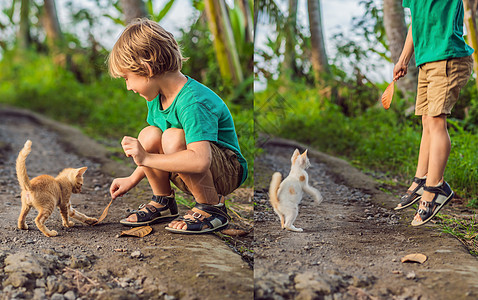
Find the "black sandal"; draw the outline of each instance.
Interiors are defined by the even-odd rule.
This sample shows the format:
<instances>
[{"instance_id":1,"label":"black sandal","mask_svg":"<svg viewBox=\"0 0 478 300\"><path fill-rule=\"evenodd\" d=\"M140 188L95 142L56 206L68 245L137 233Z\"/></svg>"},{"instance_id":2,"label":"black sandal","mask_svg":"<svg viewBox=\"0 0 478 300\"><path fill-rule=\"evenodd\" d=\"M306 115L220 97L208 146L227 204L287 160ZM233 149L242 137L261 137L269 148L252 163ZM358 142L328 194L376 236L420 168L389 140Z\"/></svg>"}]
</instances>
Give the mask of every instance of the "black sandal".
<instances>
[{"instance_id":1,"label":"black sandal","mask_svg":"<svg viewBox=\"0 0 478 300\"><path fill-rule=\"evenodd\" d=\"M177 204L175 200L174 191L170 196L153 196L151 200L164 206L159 208L149 204L141 204L137 210L133 210L127 209L128 217L133 214L136 214L137 218L136 222L127 221L127 218L121 220L120 223L127 226L134 227L143 226L165 221L169 221L179 216L178 211ZM140 211L143 207L148 211Z\"/></svg>"},{"instance_id":2,"label":"black sandal","mask_svg":"<svg viewBox=\"0 0 478 300\"><path fill-rule=\"evenodd\" d=\"M411 190L407 190L406 194L402 195L400 203L393 209L396 210L401 210L408 207L412 205L421 199L423 194L423 188L425 185L426 181L426 177L422 178L416 177L414 177L413 182L417 183L418 185L415 189Z\"/></svg>"},{"instance_id":3,"label":"black sandal","mask_svg":"<svg viewBox=\"0 0 478 300\"><path fill-rule=\"evenodd\" d=\"M216 205L210 205L198 203L191 209L187 212L185 216L190 216L194 219L182 217L180 220L185 222L187 225L187 229L178 229L167 227L165 229L174 233L191 234L200 234L212 232L220 230L227 228L228 224L231 219L229 215L227 214L227 210L223 202ZM205 224L208 227L204 228Z\"/></svg>"},{"instance_id":4,"label":"black sandal","mask_svg":"<svg viewBox=\"0 0 478 300\"><path fill-rule=\"evenodd\" d=\"M441 185L436 187L432 187L424 186L424 190L431 193L436 194L431 202L423 201L422 200L421 205L426 209L418 208L415 217L418 215L420 218L420 220L413 219L411 225L414 226L419 226L424 224L430 221L441 209L444 206L453 198L455 193L451 190L450 186L444 181Z\"/></svg>"}]
</instances>

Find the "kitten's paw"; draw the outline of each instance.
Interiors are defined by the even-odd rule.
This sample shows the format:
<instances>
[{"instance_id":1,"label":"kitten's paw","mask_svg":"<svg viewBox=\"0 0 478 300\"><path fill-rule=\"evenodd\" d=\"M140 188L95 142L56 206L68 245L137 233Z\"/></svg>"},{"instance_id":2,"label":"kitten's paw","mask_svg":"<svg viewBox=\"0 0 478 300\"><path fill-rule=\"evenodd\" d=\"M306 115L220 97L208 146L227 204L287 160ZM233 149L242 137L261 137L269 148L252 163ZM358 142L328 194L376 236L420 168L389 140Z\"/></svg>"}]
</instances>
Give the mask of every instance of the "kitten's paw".
<instances>
[{"instance_id":1,"label":"kitten's paw","mask_svg":"<svg viewBox=\"0 0 478 300\"><path fill-rule=\"evenodd\" d=\"M24 230L28 230L28 228L29 228L27 224L20 224L19 223L18 228Z\"/></svg>"},{"instance_id":2,"label":"kitten's paw","mask_svg":"<svg viewBox=\"0 0 478 300\"><path fill-rule=\"evenodd\" d=\"M293 226L286 228L287 230L295 232L303 232L303 229L301 228L297 228Z\"/></svg>"},{"instance_id":3,"label":"kitten's paw","mask_svg":"<svg viewBox=\"0 0 478 300\"><path fill-rule=\"evenodd\" d=\"M92 225L98 222L98 219L94 218L89 218L84 221L84 222L89 225Z\"/></svg>"},{"instance_id":4,"label":"kitten's paw","mask_svg":"<svg viewBox=\"0 0 478 300\"><path fill-rule=\"evenodd\" d=\"M63 222L63 226L66 227L72 227L76 224L74 222L70 221L67 222L69 223Z\"/></svg>"},{"instance_id":5,"label":"kitten's paw","mask_svg":"<svg viewBox=\"0 0 478 300\"><path fill-rule=\"evenodd\" d=\"M54 230L51 230L48 235L49 237L53 237L58 235L58 232Z\"/></svg>"}]
</instances>

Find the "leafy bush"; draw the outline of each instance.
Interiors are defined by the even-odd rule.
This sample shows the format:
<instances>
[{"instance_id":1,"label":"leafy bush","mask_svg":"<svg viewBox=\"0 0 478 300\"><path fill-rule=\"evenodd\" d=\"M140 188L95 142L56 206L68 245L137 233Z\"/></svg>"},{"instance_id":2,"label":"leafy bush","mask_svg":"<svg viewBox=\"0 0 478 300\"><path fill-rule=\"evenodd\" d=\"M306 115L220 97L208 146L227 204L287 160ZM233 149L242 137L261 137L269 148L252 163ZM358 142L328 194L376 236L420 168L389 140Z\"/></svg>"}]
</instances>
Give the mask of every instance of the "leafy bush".
<instances>
[{"instance_id":1,"label":"leafy bush","mask_svg":"<svg viewBox=\"0 0 478 300\"><path fill-rule=\"evenodd\" d=\"M354 117L344 115L342 108L319 96L318 90L297 83L291 88L281 90L275 82L270 82L266 91L255 94L255 112L256 128L264 134L276 135L297 140L312 145L325 152L345 158L362 169L372 169L399 178L407 185L415 173L421 136L421 126L419 118L414 116L406 116L404 112L409 102L395 95L391 109L386 111L378 104L371 107ZM478 136L472 132L465 130L466 122L449 119L452 147L445 177L452 187L462 196L469 198L476 198L478 194L478 172L476 166L476 157L478 146ZM282 82L280 86L287 86Z\"/></svg>"},{"instance_id":2,"label":"leafy bush","mask_svg":"<svg viewBox=\"0 0 478 300\"><path fill-rule=\"evenodd\" d=\"M89 82L83 83L79 82L72 73L54 64L52 58L33 52L27 53L20 60L12 52L6 52L0 64L0 101L10 105L27 108L55 119L78 127L92 137L109 145L114 144L118 145L123 135L137 136L140 130L146 126L147 107L144 99L126 90L124 80L111 78L106 72L106 65L101 75ZM234 119L241 149L250 167L249 176L246 185L251 186L253 181L253 160L255 149L253 131L253 116L252 105L247 106L232 103L231 98L235 96L233 88L228 88L225 95L218 92L228 105L230 109ZM241 96L252 103L252 88L243 87ZM215 86L209 86L215 91Z\"/></svg>"}]
</instances>

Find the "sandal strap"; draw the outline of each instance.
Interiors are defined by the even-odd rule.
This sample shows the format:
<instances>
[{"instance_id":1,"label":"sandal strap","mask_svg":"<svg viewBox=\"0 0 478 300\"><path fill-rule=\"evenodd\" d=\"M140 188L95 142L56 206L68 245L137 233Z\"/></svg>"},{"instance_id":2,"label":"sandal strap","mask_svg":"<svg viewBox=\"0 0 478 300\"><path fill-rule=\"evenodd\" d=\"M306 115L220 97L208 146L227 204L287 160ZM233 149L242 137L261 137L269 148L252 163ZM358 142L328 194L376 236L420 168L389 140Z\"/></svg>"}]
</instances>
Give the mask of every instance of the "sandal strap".
<instances>
[{"instance_id":1,"label":"sandal strap","mask_svg":"<svg viewBox=\"0 0 478 300\"><path fill-rule=\"evenodd\" d=\"M164 206L169 206L173 200L174 202L175 200L175 195L173 190L170 195L166 196L161 196L153 195L152 197L152 201L153 201L160 204Z\"/></svg>"},{"instance_id":2,"label":"sandal strap","mask_svg":"<svg viewBox=\"0 0 478 300\"><path fill-rule=\"evenodd\" d=\"M199 231L203 230L204 225L211 229L217 228L225 224L229 221L226 217L221 214L216 214L214 215L202 210L198 209L197 207L193 207L192 209L187 211L186 215L180 219L185 222L187 226L186 231ZM185 218L185 216L192 216L193 219L189 218Z\"/></svg>"},{"instance_id":3,"label":"sandal strap","mask_svg":"<svg viewBox=\"0 0 478 300\"><path fill-rule=\"evenodd\" d=\"M446 195L450 193L451 189L445 181L443 181L441 185L437 186L424 186L424 190L428 192L436 194L436 193L444 195Z\"/></svg>"},{"instance_id":4,"label":"sandal strap","mask_svg":"<svg viewBox=\"0 0 478 300\"><path fill-rule=\"evenodd\" d=\"M423 178L415 177L413 178L413 182L414 182L420 185L420 184L424 185L426 181L426 176Z\"/></svg>"},{"instance_id":5,"label":"sandal strap","mask_svg":"<svg viewBox=\"0 0 478 300\"><path fill-rule=\"evenodd\" d=\"M231 217L227 214L227 210L225 205L223 204L225 203L220 203L216 205L212 205L199 203L195 203L197 204L194 207L198 209L208 213L212 215L217 214L215 215L220 215L224 217L228 220L231 220Z\"/></svg>"}]
</instances>

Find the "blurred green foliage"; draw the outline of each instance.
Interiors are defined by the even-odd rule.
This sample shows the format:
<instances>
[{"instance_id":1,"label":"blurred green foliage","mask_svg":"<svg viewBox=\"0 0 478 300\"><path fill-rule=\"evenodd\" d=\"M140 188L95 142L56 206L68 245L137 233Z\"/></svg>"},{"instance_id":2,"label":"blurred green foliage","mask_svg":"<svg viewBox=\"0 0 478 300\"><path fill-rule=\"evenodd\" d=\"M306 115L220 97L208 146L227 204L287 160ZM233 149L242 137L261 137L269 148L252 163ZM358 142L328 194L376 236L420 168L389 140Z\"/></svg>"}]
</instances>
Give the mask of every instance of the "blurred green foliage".
<instances>
[{"instance_id":1,"label":"blurred green foliage","mask_svg":"<svg viewBox=\"0 0 478 300\"><path fill-rule=\"evenodd\" d=\"M144 99L126 90L124 80L111 78L107 72L106 59L108 52L93 40L88 45L82 46L76 34L64 33L70 48L64 57L69 68L65 68L65 64L60 64L41 49L33 47L30 51L13 48L3 51L0 63L0 102L18 107L27 108L55 119L78 127L87 134L108 145L118 145L124 135L137 136L140 130L146 126L147 107ZM178 41L182 46L186 56L191 58L184 65L183 73L205 84L219 95L227 104L233 116L241 150L249 165L249 174L245 186L253 186L253 159L256 148L254 143L252 74L239 87L223 81L219 73L211 40L206 24L197 23ZM242 54L246 65L252 57L252 48L247 61L247 54ZM112 147L115 152L122 149Z\"/></svg>"},{"instance_id":2,"label":"blurred green foliage","mask_svg":"<svg viewBox=\"0 0 478 300\"><path fill-rule=\"evenodd\" d=\"M322 151L347 159L360 168L369 170L371 169L399 179L403 184L409 184L415 173L421 136L421 124L418 116L404 114L410 105L410 101L395 94L390 110L384 110L376 97L371 99L368 90L361 95L355 87L344 85L339 89L339 94L349 96L355 103L354 114L346 114L343 107L324 96L316 89L299 82L288 84L284 82L269 81L267 90L255 94L255 126L261 134L280 136L300 141L313 146ZM456 118L449 119L449 131L452 142L452 148L445 174L446 179L459 195L468 199L471 205L475 204L478 197L478 170L476 166L478 153L478 136L475 129L477 124L469 121L469 116L461 120ZM471 106L476 105L476 98L470 99L466 95L476 93L474 82L470 81L460 97L461 105L467 105L469 112ZM385 89L386 82L378 87Z\"/></svg>"}]
</instances>

